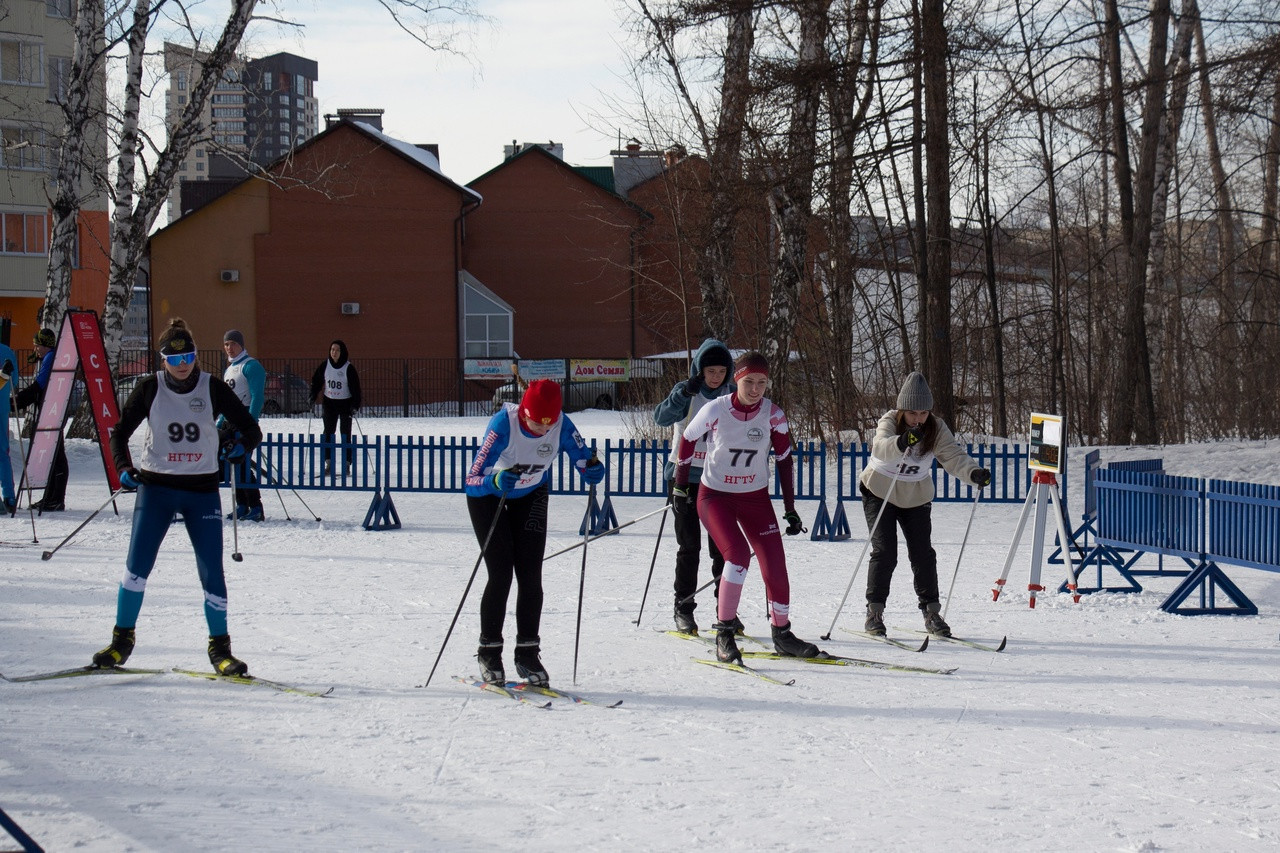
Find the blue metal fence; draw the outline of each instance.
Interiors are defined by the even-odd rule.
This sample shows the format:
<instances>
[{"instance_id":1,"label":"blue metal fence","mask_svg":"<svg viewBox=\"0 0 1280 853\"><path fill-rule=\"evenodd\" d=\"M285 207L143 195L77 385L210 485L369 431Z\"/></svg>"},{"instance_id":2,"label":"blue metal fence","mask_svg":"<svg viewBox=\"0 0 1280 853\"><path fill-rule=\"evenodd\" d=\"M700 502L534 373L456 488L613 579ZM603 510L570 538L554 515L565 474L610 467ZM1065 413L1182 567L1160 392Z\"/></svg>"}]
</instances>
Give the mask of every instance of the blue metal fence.
<instances>
[{"instance_id":1,"label":"blue metal fence","mask_svg":"<svg viewBox=\"0 0 1280 853\"><path fill-rule=\"evenodd\" d=\"M1167 612L1187 614L1229 614L1256 615L1257 608L1222 571L1218 562L1280 572L1280 489L1270 486L1218 481L1108 468L1096 473L1098 542L1143 553L1180 557L1192 568L1185 579L1160 607ZM1217 597L1224 594L1235 606L1219 605ZM1193 595L1198 597L1195 605L1183 605Z\"/></svg>"},{"instance_id":2,"label":"blue metal fence","mask_svg":"<svg viewBox=\"0 0 1280 853\"><path fill-rule=\"evenodd\" d=\"M351 443L326 441L315 435L268 434L247 464L256 468L258 481L263 488L336 489L374 492L374 503L365 521L381 527L379 519L395 514L390 495L399 492L460 492L480 442L479 438L353 435ZM830 452L825 442L801 441L793 449L796 500L819 502L811 538L836 540L849 537L843 501L860 500L855 481L869 460L870 450L866 444L836 445L836 515L827 513ZM668 489L663 469L670 454L670 440L607 440L593 444L609 469L601 491L607 495L604 516L611 512L607 503L616 497L665 497ZM969 445L966 450L993 473L993 482L983 498L993 502L1020 502L1028 491L1030 480L1025 445ZM550 488L555 495L587 492L576 470L562 455L551 467ZM935 498L940 501L971 501L974 488L934 466ZM325 460L335 455L352 463L325 469ZM781 487L775 475L772 494L781 498ZM242 482L247 469L242 465L238 477Z\"/></svg>"}]
</instances>

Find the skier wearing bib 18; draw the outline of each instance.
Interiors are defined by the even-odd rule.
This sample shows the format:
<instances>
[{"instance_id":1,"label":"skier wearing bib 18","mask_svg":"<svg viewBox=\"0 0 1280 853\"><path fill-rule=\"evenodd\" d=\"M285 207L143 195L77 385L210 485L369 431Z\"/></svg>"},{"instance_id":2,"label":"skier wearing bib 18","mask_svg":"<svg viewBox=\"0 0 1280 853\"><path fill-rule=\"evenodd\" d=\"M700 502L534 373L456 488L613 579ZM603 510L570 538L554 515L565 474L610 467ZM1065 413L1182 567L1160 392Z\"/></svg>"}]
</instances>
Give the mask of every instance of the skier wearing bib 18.
<instances>
[{"instance_id":1,"label":"skier wearing bib 18","mask_svg":"<svg viewBox=\"0 0 1280 853\"><path fill-rule=\"evenodd\" d=\"M949 637L952 631L942 617L939 596L936 554L931 544L931 505L934 494L932 467L935 459L952 475L983 489L990 481L992 476L963 450L946 424L932 414L933 397L924 376L914 371L906 379L896 400L897 410L890 410L880 418L872 444L871 460L859 479L866 521L873 534L867 581L866 633L885 636L883 614L897 557L896 525L902 529L914 578L915 589L928 633Z\"/></svg>"}]
</instances>

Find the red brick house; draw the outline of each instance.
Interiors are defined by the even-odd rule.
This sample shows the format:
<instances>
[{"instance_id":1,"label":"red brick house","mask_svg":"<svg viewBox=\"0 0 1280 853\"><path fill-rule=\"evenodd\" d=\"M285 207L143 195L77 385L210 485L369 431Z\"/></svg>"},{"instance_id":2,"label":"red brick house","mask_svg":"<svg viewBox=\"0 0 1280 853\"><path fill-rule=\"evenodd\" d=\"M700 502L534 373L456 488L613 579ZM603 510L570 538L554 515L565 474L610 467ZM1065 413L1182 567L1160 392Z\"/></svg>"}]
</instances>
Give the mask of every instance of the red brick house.
<instances>
[{"instance_id":1,"label":"red brick house","mask_svg":"<svg viewBox=\"0 0 1280 853\"><path fill-rule=\"evenodd\" d=\"M652 351L653 343L638 318L635 248L650 215L537 145L532 145L467 185L485 198L479 208L467 218L464 246L465 268L514 308L514 350L523 358L578 356L610 358L635 357Z\"/></svg>"},{"instance_id":2,"label":"red brick house","mask_svg":"<svg viewBox=\"0 0 1280 853\"><path fill-rule=\"evenodd\" d=\"M428 151L390 138L368 125L345 120L333 125L269 169L270 180L248 179L154 235L151 241L152 309L153 335L174 315L188 320L202 349L217 347L226 328L241 328L251 353L264 358L314 354L318 365L334 338L345 340L354 358L457 357L458 303L463 221L479 204L479 196L441 174L436 157Z\"/></svg>"}]
</instances>

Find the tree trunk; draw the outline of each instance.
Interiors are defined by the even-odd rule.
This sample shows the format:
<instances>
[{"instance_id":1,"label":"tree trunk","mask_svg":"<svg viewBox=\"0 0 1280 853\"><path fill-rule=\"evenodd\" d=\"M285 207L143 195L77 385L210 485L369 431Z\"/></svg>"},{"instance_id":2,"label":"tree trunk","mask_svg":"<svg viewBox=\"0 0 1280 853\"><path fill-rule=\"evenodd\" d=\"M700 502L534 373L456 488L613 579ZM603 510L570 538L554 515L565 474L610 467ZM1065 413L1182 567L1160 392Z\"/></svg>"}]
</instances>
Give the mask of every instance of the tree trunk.
<instances>
[{"instance_id":1,"label":"tree trunk","mask_svg":"<svg viewBox=\"0 0 1280 853\"><path fill-rule=\"evenodd\" d=\"M921 10L920 45L925 108L924 118L926 173L927 271L921 285L922 323L920 330L922 358L935 403L934 411L947 423L955 423L951 332L951 203L948 98L948 49L943 0L923 0Z\"/></svg>"},{"instance_id":2,"label":"tree trunk","mask_svg":"<svg viewBox=\"0 0 1280 853\"><path fill-rule=\"evenodd\" d=\"M825 43L828 27L827 0L804 0L797 5L800 22L800 39L785 150L779 162L782 173L769 194L770 211L778 236L778 256L772 279L769 306L762 333L762 352L769 359L773 381L772 399L785 400L788 369L801 285L806 276L807 251L812 216L813 176L816 163L816 132L823 76L819 69L826 56Z\"/></svg>"}]
</instances>

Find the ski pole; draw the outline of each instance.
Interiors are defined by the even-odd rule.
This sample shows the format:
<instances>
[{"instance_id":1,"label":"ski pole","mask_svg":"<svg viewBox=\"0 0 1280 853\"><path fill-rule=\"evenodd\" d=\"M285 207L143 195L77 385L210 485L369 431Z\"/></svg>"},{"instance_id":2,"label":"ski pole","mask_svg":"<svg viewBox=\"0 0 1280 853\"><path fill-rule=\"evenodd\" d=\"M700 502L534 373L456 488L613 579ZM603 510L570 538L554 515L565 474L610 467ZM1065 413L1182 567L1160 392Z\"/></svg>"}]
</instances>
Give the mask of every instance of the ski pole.
<instances>
[{"instance_id":1,"label":"ski pole","mask_svg":"<svg viewBox=\"0 0 1280 853\"><path fill-rule=\"evenodd\" d=\"M237 486L235 471L236 466L234 462L229 462L230 476L233 492L232 510L233 532L233 546L232 559L236 562L243 562L243 557L238 548L238 508L234 501L234 497Z\"/></svg>"},{"instance_id":2,"label":"ski pole","mask_svg":"<svg viewBox=\"0 0 1280 853\"><path fill-rule=\"evenodd\" d=\"M701 586L692 593L676 601L677 604L683 604L693 600L701 592L715 583L717 579L713 577L712 579Z\"/></svg>"},{"instance_id":3,"label":"ski pole","mask_svg":"<svg viewBox=\"0 0 1280 853\"><path fill-rule=\"evenodd\" d=\"M591 529L590 519L591 509L595 502L596 489L594 484L589 487L589 495L584 515L584 536L582 560L580 572L580 579L574 649L573 674L573 685L577 684L576 679L584 593L587 550L586 546L589 541ZM592 467L600 464L594 452L584 467Z\"/></svg>"},{"instance_id":4,"label":"ski pole","mask_svg":"<svg viewBox=\"0 0 1280 853\"><path fill-rule=\"evenodd\" d=\"M103 510L115 500L117 496L127 490L123 487L121 487L113 492L103 504L95 510L56 546L53 549L42 552L41 558L44 562L50 560L56 552L64 546Z\"/></svg>"},{"instance_id":5,"label":"ski pole","mask_svg":"<svg viewBox=\"0 0 1280 853\"><path fill-rule=\"evenodd\" d=\"M428 686L438 666L467 597L476 577L500 518L508 496L507 492L503 491L471 574L465 588L436 659L427 678L422 687ZM517 467L523 466L513 466L513 470Z\"/></svg>"},{"instance_id":6,"label":"ski pole","mask_svg":"<svg viewBox=\"0 0 1280 853\"><path fill-rule=\"evenodd\" d=\"M942 609L941 617L945 622L945 618L949 605L949 601L953 591L960 564L962 558L981 493L981 489L975 489L975 497L964 533L959 551L957 556L956 563L952 578L949 586L947 596Z\"/></svg>"},{"instance_id":7,"label":"ski pole","mask_svg":"<svg viewBox=\"0 0 1280 853\"><path fill-rule=\"evenodd\" d=\"M272 463L266 458L267 469L264 473L278 485L286 485L309 513L312 514L315 521L320 522L321 518L317 515L313 511L292 485L290 481L284 479L281 475L278 467L274 467L275 473L271 473L273 469ZM286 517L289 516L286 509Z\"/></svg>"},{"instance_id":8,"label":"ski pole","mask_svg":"<svg viewBox=\"0 0 1280 853\"><path fill-rule=\"evenodd\" d=\"M861 565L868 551L885 510L889 504L898 479L896 476L890 476L890 486L868 534L868 538L854 568L842 599L827 633L821 636L822 640L827 641L831 640L831 634L846 602Z\"/></svg>"},{"instance_id":9,"label":"ski pole","mask_svg":"<svg viewBox=\"0 0 1280 853\"><path fill-rule=\"evenodd\" d=\"M555 557L584 546L587 543L603 537L608 536L660 512L665 512L669 507L669 503L660 508L644 514L601 533L593 535L583 541L579 541L544 558L544 562Z\"/></svg>"},{"instance_id":10,"label":"ski pole","mask_svg":"<svg viewBox=\"0 0 1280 853\"><path fill-rule=\"evenodd\" d=\"M666 510L671 506L668 504L663 506L663 515L661 519L658 534L648 575L646 582L638 615L634 622L637 626L640 625L644 607L647 599L647 595L654 571L667 516Z\"/></svg>"}]
</instances>

